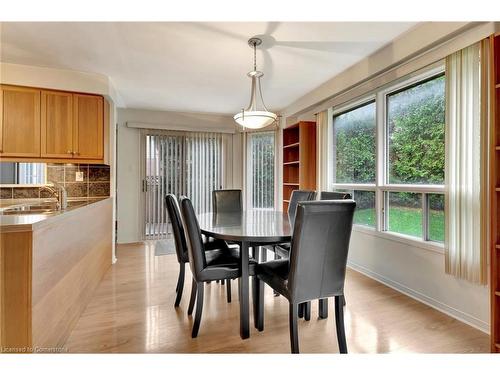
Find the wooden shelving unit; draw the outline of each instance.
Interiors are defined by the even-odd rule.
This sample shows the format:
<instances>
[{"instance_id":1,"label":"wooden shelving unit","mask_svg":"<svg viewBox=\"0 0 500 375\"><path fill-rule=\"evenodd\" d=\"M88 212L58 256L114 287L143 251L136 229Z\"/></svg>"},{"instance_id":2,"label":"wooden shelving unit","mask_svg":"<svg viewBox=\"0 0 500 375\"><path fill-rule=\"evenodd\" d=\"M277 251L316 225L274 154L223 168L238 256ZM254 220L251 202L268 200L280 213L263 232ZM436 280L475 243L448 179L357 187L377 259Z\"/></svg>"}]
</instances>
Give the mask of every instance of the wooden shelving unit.
<instances>
[{"instance_id":1,"label":"wooden shelving unit","mask_svg":"<svg viewBox=\"0 0 500 375\"><path fill-rule=\"evenodd\" d=\"M283 130L283 211L287 211L291 194L293 190L316 190L316 123L309 121L301 121Z\"/></svg>"},{"instance_id":2,"label":"wooden shelving unit","mask_svg":"<svg viewBox=\"0 0 500 375\"><path fill-rule=\"evenodd\" d=\"M492 59L491 64L492 69L491 74L491 137L493 144L490 160L490 187L491 193L491 235L490 258L491 302L491 351L495 353L500 353L500 35L498 34L490 39L491 55Z\"/></svg>"}]
</instances>

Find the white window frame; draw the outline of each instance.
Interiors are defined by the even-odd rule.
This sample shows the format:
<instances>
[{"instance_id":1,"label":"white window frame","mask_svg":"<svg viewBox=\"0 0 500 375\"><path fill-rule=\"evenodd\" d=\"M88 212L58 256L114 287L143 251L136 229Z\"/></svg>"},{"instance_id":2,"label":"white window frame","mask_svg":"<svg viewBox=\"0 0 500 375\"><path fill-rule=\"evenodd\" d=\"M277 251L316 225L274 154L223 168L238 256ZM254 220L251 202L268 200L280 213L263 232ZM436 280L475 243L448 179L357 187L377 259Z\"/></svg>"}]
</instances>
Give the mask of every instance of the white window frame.
<instances>
[{"instance_id":1,"label":"white window frame","mask_svg":"<svg viewBox=\"0 0 500 375\"><path fill-rule=\"evenodd\" d=\"M246 132L246 200L246 205L247 209L252 210L270 211L277 210L278 204L278 137L279 133L275 130L271 129L272 130L252 131ZM274 207L266 208L253 208L253 178L252 174L253 170L252 165L252 161L253 161L251 144L253 135L263 133L274 133L274 185L273 190L274 196Z\"/></svg>"},{"instance_id":2,"label":"white window frame","mask_svg":"<svg viewBox=\"0 0 500 375\"><path fill-rule=\"evenodd\" d=\"M329 136L328 147L328 186L333 190L352 190L371 191L375 192L375 201L376 223L375 228L359 224L353 226L355 230L434 251L444 254L444 243L432 241L427 238L428 219L427 194L444 194L445 190L444 185L400 184L388 184L388 155L389 149L387 119L387 97L392 93L439 75L445 72L444 62L422 71L416 73L409 77L405 77L354 100L333 108L329 113L328 132ZM375 134L376 138L376 152L375 159L376 165L375 184L355 184L333 183L335 177L331 173L334 161L333 148L333 117L339 114L369 103L375 100L376 114ZM389 192L403 192L420 193L422 198L422 238L415 237L389 231L387 221L388 217L385 213L388 203L386 196Z\"/></svg>"}]
</instances>

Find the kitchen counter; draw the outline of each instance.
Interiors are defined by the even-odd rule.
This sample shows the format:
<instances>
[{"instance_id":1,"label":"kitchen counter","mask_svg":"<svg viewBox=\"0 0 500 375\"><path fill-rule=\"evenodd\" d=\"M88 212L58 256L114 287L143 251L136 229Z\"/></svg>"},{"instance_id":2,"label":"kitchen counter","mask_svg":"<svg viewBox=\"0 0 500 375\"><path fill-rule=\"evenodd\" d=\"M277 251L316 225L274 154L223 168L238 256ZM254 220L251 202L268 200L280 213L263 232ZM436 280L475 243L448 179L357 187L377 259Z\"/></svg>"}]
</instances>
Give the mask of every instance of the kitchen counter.
<instances>
[{"instance_id":1,"label":"kitchen counter","mask_svg":"<svg viewBox=\"0 0 500 375\"><path fill-rule=\"evenodd\" d=\"M72 200L68 209L41 214L14 214L0 215L0 307L0 348L17 351L32 351L35 347L64 349L64 343L106 271L111 265L113 237L113 210L112 197L102 199ZM21 204L37 205L51 199L23 200L3 200L1 210Z\"/></svg>"},{"instance_id":2,"label":"kitchen counter","mask_svg":"<svg viewBox=\"0 0 500 375\"><path fill-rule=\"evenodd\" d=\"M87 206L100 203L113 199L110 197L102 197L104 198L74 199L68 199L68 206L66 209L42 214L12 214L6 215L1 213L3 210L26 204L40 204L48 202L55 202L55 199L6 199L0 200L0 233L14 232L39 229L46 225L50 225L66 219L72 215L78 214L81 209L85 209Z\"/></svg>"}]
</instances>

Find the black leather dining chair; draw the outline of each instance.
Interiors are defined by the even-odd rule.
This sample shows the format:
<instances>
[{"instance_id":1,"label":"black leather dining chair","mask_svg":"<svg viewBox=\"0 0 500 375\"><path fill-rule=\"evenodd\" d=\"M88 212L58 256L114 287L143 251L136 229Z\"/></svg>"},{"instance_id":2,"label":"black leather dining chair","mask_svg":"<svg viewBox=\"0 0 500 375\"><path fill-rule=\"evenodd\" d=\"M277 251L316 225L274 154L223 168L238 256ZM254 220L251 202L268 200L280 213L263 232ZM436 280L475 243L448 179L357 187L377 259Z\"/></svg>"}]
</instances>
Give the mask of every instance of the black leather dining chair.
<instances>
[{"instance_id":1,"label":"black leather dining chair","mask_svg":"<svg viewBox=\"0 0 500 375\"><path fill-rule=\"evenodd\" d=\"M238 189L227 189L223 190L215 190L212 192L213 206L213 213L229 213L242 212L243 208L242 203L242 191Z\"/></svg>"},{"instance_id":2,"label":"black leather dining chair","mask_svg":"<svg viewBox=\"0 0 500 375\"><path fill-rule=\"evenodd\" d=\"M298 203L302 201L312 201L316 199L316 191L300 190L294 190L291 194L289 203L288 208L288 214L291 225L293 229L293 227ZM271 250L275 251L275 259L281 257L287 259L290 248L290 243L286 243L282 244L273 246Z\"/></svg>"},{"instance_id":3,"label":"black leather dining chair","mask_svg":"<svg viewBox=\"0 0 500 375\"><path fill-rule=\"evenodd\" d=\"M293 229L293 227L298 203L302 201L312 201L316 199L316 192L307 190L294 190L291 194L289 203L288 208L288 214L291 225ZM282 243L284 244L274 245L266 248L274 252L275 256L274 257L275 259L284 258L288 258L290 249L290 243ZM307 320L311 319L310 318L311 304L307 303L300 306L299 313L299 317L303 317ZM275 296L280 294L275 290Z\"/></svg>"},{"instance_id":4,"label":"black leather dining chair","mask_svg":"<svg viewBox=\"0 0 500 375\"><path fill-rule=\"evenodd\" d=\"M233 213L242 212L243 208L242 203L242 190L238 189L223 189L219 190L215 190L212 192L213 210L214 214L221 213ZM225 281L228 283L230 289L231 280L229 279ZM225 280L221 280L222 285L224 285ZM231 246L235 246L234 244Z\"/></svg>"},{"instance_id":5,"label":"black leather dining chair","mask_svg":"<svg viewBox=\"0 0 500 375\"><path fill-rule=\"evenodd\" d=\"M334 200L351 199L351 194L344 192L339 192L321 191L319 195L319 200ZM318 305L319 319L323 319L328 317L328 299L321 299L318 301ZM345 296L343 295L341 299L344 306L346 305Z\"/></svg>"},{"instance_id":6,"label":"black leather dining chair","mask_svg":"<svg viewBox=\"0 0 500 375\"><path fill-rule=\"evenodd\" d=\"M187 244L190 268L193 278L192 291L190 305L188 310L188 314L192 313L194 306L194 302L196 299L196 307L195 318L192 331L192 338L197 337L200 325L203 307L204 293L204 283L216 280L229 279L234 279L241 276L239 253L238 249L232 249L215 253L212 251L207 253L203 242L198 221L191 202L188 198L182 197L180 203L182 216L187 238ZM254 275L255 261L251 258L249 261L249 269L250 275Z\"/></svg>"},{"instance_id":7,"label":"black leather dining chair","mask_svg":"<svg viewBox=\"0 0 500 375\"><path fill-rule=\"evenodd\" d=\"M335 317L338 342L340 353L347 353L347 345L345 335L343 305L341 299L344 293L344 288L348 251L352 228L353 215L356 204L351 200L302 202L298 204L291 244L290 258L274 260L256 265L254 282L255 289L254 308L258 313L258 317L255 323L258 330L262 331L264 327L263 305L265 296L259 283L264 282L289 300L289 319L291 346L291 353L299 353L298 331L297 324L299 304L313 300L331 297L335 297Z\"/></svg>"},{"instance_id":8,"label":"black leather dining chair","mask_svg":"<svg viewBox=\"0 0 500 375\"><path fill-rule=\"evenodd\" d=\"M351 194L344 192L335 192L325 191L321 191L319 195L319 200L331 200L348 199L352 199Z\"/></svg>"},{"instance_id":9,"label":"black leather dining chair","mask_svg":"<svg viewBox=\"0 0 500 375\"><path fill-rule=\"evenodd\" d=\"M176 297L174 305L175 307L179 306L182 296L185 277L185 264L189 262L187 242L181 219L181 215L177 198L172 194L167 194L165 199L166 207L171 222L174 239L176 254L180 269L176 288ZM213 259L221 256L221 251L229 251L224 241L220 241L216 240L205 243L204 249L211 252L208 258ZM231 285L227 284L227 301L231 303Z\"/></svg>"}]
</instances>

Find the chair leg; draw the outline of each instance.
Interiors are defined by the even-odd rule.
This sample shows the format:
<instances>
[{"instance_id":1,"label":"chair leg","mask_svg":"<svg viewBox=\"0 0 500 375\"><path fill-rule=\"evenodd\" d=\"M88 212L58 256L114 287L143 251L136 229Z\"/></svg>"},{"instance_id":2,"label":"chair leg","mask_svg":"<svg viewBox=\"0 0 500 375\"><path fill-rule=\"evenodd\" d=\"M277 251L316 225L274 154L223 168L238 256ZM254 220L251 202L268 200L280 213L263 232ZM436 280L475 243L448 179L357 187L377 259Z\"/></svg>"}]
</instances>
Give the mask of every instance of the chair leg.
<instances>
[{"instance_id":1,"label":"chair leg","mask_svg":"<svg viewBox=\"0 0 500 375\"><path fill-rule=\"evenodd\" d=\"M344 321L344 314L343 307L342 296L335 296L335 319L337 335L339 350L341 354L348 354L345 332Z\"/></svg>"},{"instance_id":2,"label":"chair leg","mask_svg":"<svg viewBox=\"0 0 500 375\"><path fill-rule=\"evenodd\" d=\"M197 284L195 280L193 278L192 283L192 287L190 300L188 310L188 315L191 315L193 311L196 299L197 291Z\"/></svg>"},{"instance_id":3,"label":"chair leg","mask_svg":"<svg viewBox=\"0 0 500 375\"><path fill-rule=\"evenodd\" d=\"M346 306L346 300L344 295L340 296L342 297L342 300L343 306Z\"/></svg>"},{"instance_id":4,"label":"chair leg","mask_svg":"<svg viewBox=\"0 0 500 375\"><path fill-rule=\"evenodd\" d=\"M319 299L318 304L318 311L319 311L318 315L320 319L324 319L328 318L328 299L326 298L322 299Z\"/></svg>"},{"instance_id":5,"label":"chair leg","mask_svg":"<svg viewBox=\"0 0 500 375\"><path fill-rule=\"evenodd\" d=\"M226 284L227 301L229 303L231 303L231 279L227 279Z\"/></svg>"},{"instance_id":6,"label":"chair leg","mask_svg":"<svg viewBox=\"0 0 500 375\"><path fill-rule=\"evenodd\" d=\"M304 304L304 318L306 321L310 321L311 315L311 301L309 301Z\"/></svg>"},{"instance_id":7,"label":"chair leg","mask_svg":"<svg viewBox=\"0 0 500 375\"><path fill-rule=\"evenodd\" d=\"M276 253L276 249L275 248L277 247L274 247L275 251L274 252L274 260L276 260L280 259L280 256ZM276 297L281 295L275 290L273 290L274 296Z\"/></svg>"},{"instance_id":8,"label":"chair leg","mask_svg":"<svg viewBox=\"0 0 500 375\"><path fill-rule=\"evenodd\" d=\"M221 285L225 285L225 281L223 278L221 281Z\"/></svg>"},{"instance_id":9,"label":"chair leg","mask_svg":"<svg viewBox=\"0 0 500 375\"><path fill-rule=\"evenodd\" d=\"M177 286L176 291L177 292L176 299L174 305L176 307L178 307L180 303L182 296L184 283L185 275L185 263L180 263L180 269L179 273Z\"/></svg>"},{"instance_id":10,"label":"chair leg","mask_svg":"<svg viewBox=\"0 0 500 375\"><path fill-rule=\"evenodd\" d=\"M297 322L298 318L298 304L294 304L290 303L289 306L289 325L290 331L291 353L294 354L298 354L299 352L298 330L298 326Z\"/></svg>"},{"instance_id":11,"label":"chair leg","mask_svg":"<svg viewBox=\"0 0 500 375\"><path fill-rule=\"evenodd\" d=\"M195 318L192 331L192 338L193 338L197 337L201 320L203 307L204 291L204 284L203 282L199 282L198 284L197 282L197 290L196 307Z\"/></svg>"},{"instance_id":12,"label":"chair leg","mask_svg":"<svg viewBox=\"0 0 500 375\"><path fill-rule=\"evenodd\" d=\"M305 304L301 303L299 304L298 305L298 318L303 318L304 316L304 305Z\"/></svg>"},{"instance_id":13,"label":"chair leg","mask_svg":"<svg viewBox=\"0 0 500 375\"><path fill-rule=\"evenodd\" d=\"M254 327L259 331L263 331L264 327L264 283L260 280L259 280L257 276L253 276L252 279L253 304L254 320Z\"/></svg>"}]
</instances>

